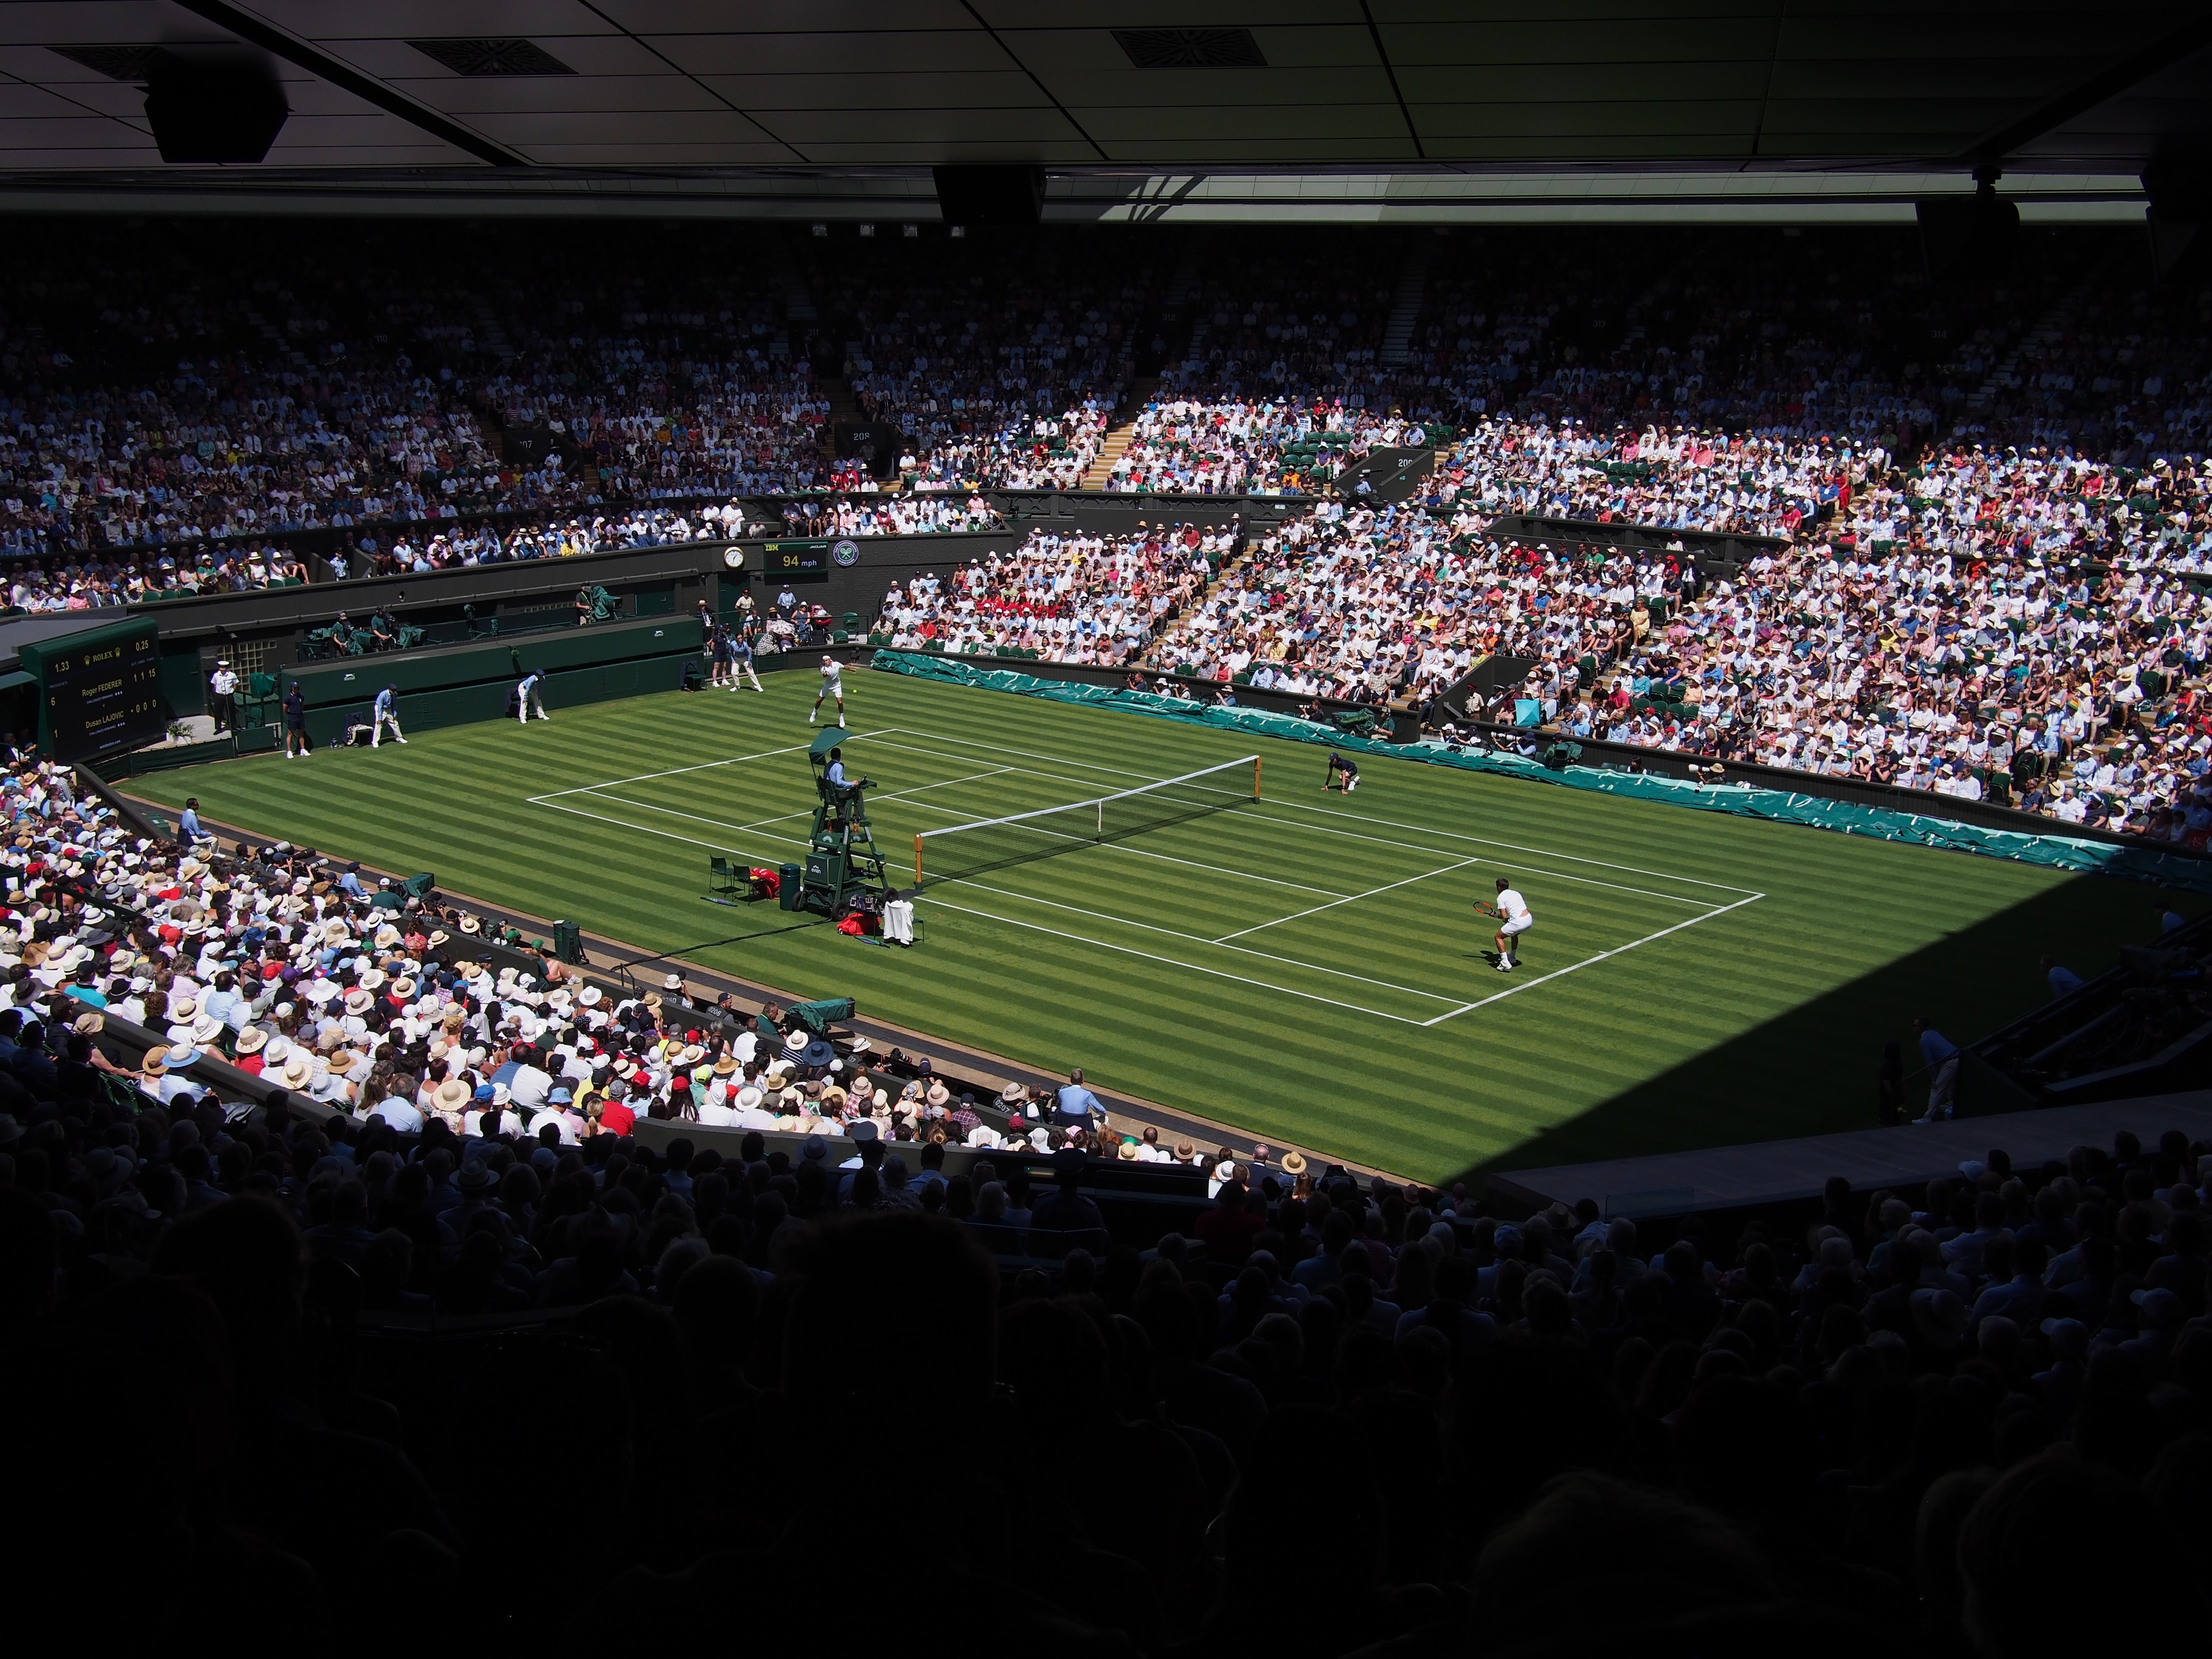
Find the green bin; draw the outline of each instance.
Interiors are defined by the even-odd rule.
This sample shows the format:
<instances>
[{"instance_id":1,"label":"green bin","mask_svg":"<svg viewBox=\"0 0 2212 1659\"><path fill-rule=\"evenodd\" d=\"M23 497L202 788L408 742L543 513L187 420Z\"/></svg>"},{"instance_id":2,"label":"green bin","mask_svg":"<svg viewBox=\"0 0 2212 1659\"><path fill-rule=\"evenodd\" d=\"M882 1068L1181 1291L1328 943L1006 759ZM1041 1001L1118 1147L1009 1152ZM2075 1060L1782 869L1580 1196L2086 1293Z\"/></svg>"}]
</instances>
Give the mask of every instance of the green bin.
<instances>
[{"instance_id":1,"label":"green bin","mask_svg":"<svg viewBox=\"0 0 2212 1659\"><path fill-rule=\"evenodd\" d=\"M554 951L557 960L564 963L580 964L585 960L579 925L568 921L556 921L553 930Z\"/></svg>"},{"instance_id":2,"label":"green bin","mask_svg":"<svg viewBox=\"0 0 2212 1659\"><path fill-rule=\"evenodd\" d=\"M795 912L799 907L801 884L801 866L795 863L783 863L779 867L778 903L781 909Z\"/></svg>"}]
</instances>

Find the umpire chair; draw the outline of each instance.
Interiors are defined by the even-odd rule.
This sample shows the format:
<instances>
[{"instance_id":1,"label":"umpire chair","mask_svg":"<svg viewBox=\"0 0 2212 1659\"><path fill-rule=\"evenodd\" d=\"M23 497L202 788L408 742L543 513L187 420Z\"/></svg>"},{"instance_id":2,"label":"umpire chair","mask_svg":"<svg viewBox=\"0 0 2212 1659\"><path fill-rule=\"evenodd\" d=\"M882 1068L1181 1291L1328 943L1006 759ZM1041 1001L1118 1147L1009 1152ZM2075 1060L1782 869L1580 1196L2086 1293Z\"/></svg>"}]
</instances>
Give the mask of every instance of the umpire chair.
<instances>
[{"instance_id":1,"label":"umpire chair","mask_svg":"<svg viewBox=\"0 0 2212 1659\"><path fill-rule=\"evenodd\" d=\"M864 777L837 783L828 775L833 757L851 734L842 728L825 727L813 740L807 754L818 794L795 908L836 918L860 908L878 915L890 891L883 856L873 842L864 797L872 782Z\"/></svg>"}]
</instances>

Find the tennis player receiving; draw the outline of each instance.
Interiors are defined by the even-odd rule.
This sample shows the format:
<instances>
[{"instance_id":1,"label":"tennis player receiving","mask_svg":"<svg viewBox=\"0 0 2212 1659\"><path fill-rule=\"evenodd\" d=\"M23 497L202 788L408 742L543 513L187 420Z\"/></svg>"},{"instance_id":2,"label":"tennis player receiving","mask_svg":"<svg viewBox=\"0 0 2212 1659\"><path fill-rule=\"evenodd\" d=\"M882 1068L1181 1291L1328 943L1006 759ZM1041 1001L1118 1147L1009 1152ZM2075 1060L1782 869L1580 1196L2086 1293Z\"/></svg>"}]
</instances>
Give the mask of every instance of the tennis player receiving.
<instances>
[{"instance_id":1,"label":"tennis player receiving","mask_svg":"<svg viewBox=\"0 0 2212 1659\"><path fill-rule=\"evenodd\" d=\"M1493 939L1498 955L1497 971L1509 972L1516 965L1514 956L1515 941L1533 926L1533 916L1523 896L1503 877L1497 880L1497 898L1495 907L1486 908L1486 913L1498 918L1500 924Z\"/></svg>"},{"instance_id":2,"label":"tennis player receiving","mask_svg":"<svg viewBox=\"0 0 2212 1659\"><path fill-rule=\"evenodd\" d=\"M824 697L834 697L837 712L837 724L841 728L847 726L842 684L842 666L834 657L825 654L821 660L822 685L810 713L809 724L815 724Z\"/></svg>"}]
</instances>

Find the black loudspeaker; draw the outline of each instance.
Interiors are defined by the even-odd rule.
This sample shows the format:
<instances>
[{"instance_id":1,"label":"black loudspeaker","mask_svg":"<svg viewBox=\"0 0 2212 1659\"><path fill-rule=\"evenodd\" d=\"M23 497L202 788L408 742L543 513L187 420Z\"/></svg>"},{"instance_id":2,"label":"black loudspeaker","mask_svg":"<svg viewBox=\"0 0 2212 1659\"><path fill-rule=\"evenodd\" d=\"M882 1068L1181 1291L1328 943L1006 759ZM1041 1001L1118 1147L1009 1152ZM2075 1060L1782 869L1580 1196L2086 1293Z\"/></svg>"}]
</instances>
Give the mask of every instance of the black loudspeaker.
<instances>
[{"instance_id":1,"label":"black loudspeaker","mask_svg":"<svg viewBox=\"0 0 2212 1659\"><path fill-rule=\"evenodd\" d=\"M169 163L249 164L262 161L290 113L280 82L268 64L252 59L189 58L175 52L157 52L149 68L144 107L163 161Z\"/></svg>"},{"instance_id":2,"label":"black loudspeaker","mask_svg":"<svg viewBox=\"0 0 2212 1659\"><path fill-rule=\"evenodd\" d=\"M1931 279L1954 273L1969 276L1999 269L2017 248L2020 221L2017 204L1997 197L1992 179L1980 180L1972 198L1942 198L1917 201L1916 213L1926 266Z\"/></svg>"},{"instance_id":3,"label":"black loudspeaker","mask_svg":"<svg viewBox=\"0 0 2212 1659\"><path fill-rule=\"evenodd\" d=\"M933 173L943 218L947 224L959 227L1032 226L1040 222L1046 179L1043 167L1029 166L961 165L934 167Z\"/></svg>"},{"instance_id":4,"label":"black loudspeaker","mask_svg":"<svg viewBox=\"0 0 2212 1659\"><path fill-rule=\"evenodd\" d=\"M2155 278L2162 279L2171 273L2196 240L2203 226L2212 222L2212 168L2199 159L2161 156L2146 166L2140 177L2149 202L2147 217Z\"/></svg>"}]
</instances>

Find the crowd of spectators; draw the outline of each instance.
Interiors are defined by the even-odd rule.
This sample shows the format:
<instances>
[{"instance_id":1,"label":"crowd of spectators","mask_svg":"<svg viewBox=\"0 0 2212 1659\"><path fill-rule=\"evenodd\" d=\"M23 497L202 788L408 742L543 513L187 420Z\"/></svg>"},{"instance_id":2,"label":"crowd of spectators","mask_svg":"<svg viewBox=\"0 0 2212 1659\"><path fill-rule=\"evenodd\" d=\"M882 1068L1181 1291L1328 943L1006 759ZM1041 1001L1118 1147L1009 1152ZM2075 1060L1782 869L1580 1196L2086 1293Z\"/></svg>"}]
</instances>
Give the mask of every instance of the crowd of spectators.
<instances>
[{"instance_id":1,"label":"crowd of spectators","mask_svg":"<svg viewBox=\"0 0 2212 1659\"><path fill-rule=\"evenodd\" d=\"M1490 422L1455 449L1427 498L1397 505L1328 503L1266 539L1159 643L1153 661L1209 678L1304 693L1428 704L1486 656L1527 665L1492 691L1493 718L1619 742L2006 801L2059 819L2201 844L2212 827L2212 803L2199 799L2212 768L2212 726L2199 706L2212 623L2192 576L2212 548L2200 464L2188 459L2136 472L2069 458L1943 452L1919 468L1897 468L1877 446L1739 444L1656 431L1599 443L1569 428ZM1686 549L1547 544L1492 525L1522 514L1777 536L1723 575ZM1589 481L1590 495L1521 490L1485 469L1485 456L1518 458L1525 473ZM1673 512L1626 492L1660 487L1677 469L1710 483L1677 495ZM1622 456L1652 477L1610 484L1601 456ZM1709 482L1734 470L1742 486Z\"/></svg>"},{"instance_id":2,"label":"crowd of spectators","mask_svg":"<svg viewBox=\"0 0 2212 1659\"><path fill-rule=\"evenodd\" d=\"M151 1636L210 1574L250 1580L257 1615L295 1650L374 1652L395 1640L599 1650L648 1611L659 1640L693 1644L726 1627L739 1594L750 1637L856 1650L915 1607L903 1575L856 1572L834 1613L773 1584L806 1552L915 1549L911 1506L857 1503L823 1449L884 1413L1015 1447L1080 1443L1036 1471L986 1455L936 1459L928 1472L930 1593L988 1610L996 1638L1088 1653L1535 1651L1643 1641L1725 1653L1936 1646L2009 1659L2081 1647L2110 1627L2101 1587L2124 1586L2130 1639L2179 1652L2203 1630L2212 1407L2206 1215L2212 1146L2126 1135L2033 1170L1995 1150L1919 1190L1860 1192L1833 1180L1819 1204L1656 1223L1606 1218L1595 1200L1501 1216L1463 1185L1430 1188L1257 1149L1182 1175L1185 1222L1162 1231L1124 1168L1196 1159L1110 1130L1081 1087L978 1105L796 1009L711 1007L676 983L618 995L562 966L485 971L483 921L294 848L136 837L52 766L15 761L0 783L13 825L0 942L0 1360L12 1399L42 1403L12 1467L42 1498L9 1508L10 1562L119 1638ZM592 1523L577 1549L515 1552L523 1516ZM123 1574L97 1542L120 1515L158 1548ZM368 1562L405 1577L404 1597L353 1595ZM1317 1504L1331 1517L1333 1565L1310 1568ZM258 1075L252 1086L208 1082L211 1054ZM948 1175L956 1136L983 1156ZM1285 1574L1308 1577L1286 1625Z\"/></svg>"},{"instance_id":3,"label":"crowd of spectators","mask_svg":"<svg viewBox=\"0 0 2212 1659\"><path fill-rule=\"evenodd\" d=\"M1200 494L1315 494L1328 489L1352 465L1376 448L1427 447L1431 436L1424 428L1398 414L1376 415L1345 406L1340 399L1330 404L1214 402L1176 397L1149 404L1131 424L1127 447L1108 471L1102 486L1109 491Z\"/></svg>"},{"instance_id":4,"label":"crowd of spectators","mask_svg":"<svg viewBox=\"0 0 2212 1659\"><path fill-rule=\"evenodd\" d=\"M1004 515L981 495L970 494L964 501L947 495L929 494L908 496L830 495L797 498L782 504L781 514L791 534L812 538L829 537L906 536L974 532L1002 526Z\"/></svg>"},{"instance_id":5,"label":"crowd of spectators","mask_svg":"<svg viewBox=\"0 0 2212 1659\"><path fill-rule=\"evenodd\" d=\"M1328 501L1264 538L1167 632L1151 654L1154 661L1187 674L1292 694L1370 703L1409 695L1428 697L1451 683L1486 649L1482 632L1488 611L1468 562L1446 543L1451 530L1423 510Z\"/></svg>"},{"instance_id":6,"label":"crowd of spectators","mask_svg":"<svg viewBox=\"0 0 2212 1659\"><path fill-rule=\"evenodd\" d=\"M152 228L79 225L0 282L0 553L64 554L500 510L580 507L661 496L773 493L820 486L827 478L817 433L829 410L805 359L789 353L780 294L671 267L641 273L610 247L576 246L549 265L528 229L489 234L427 264L410 246L287 225L282 231L184 222Z\"/></svg>"},{"instance_id":7,"label":"crowd of spectators","mask_svg":"<svg viewBox=\"0 0 2212 1659\"><path fill-rule=\"evenodd\" d=\"M888 590L872 631L872 639L897 649L964 653L1019 653L1053 661L1112 666L1133 662L1176 612L1204 593L1216 568L1234 554L1242 532L1236 524L1210 531L1191 524L1147 526L1140 522L1133 533L1121 536L1033 529L1018 546L960 566L947 579L925 574Z\"/></svg>"},{"instance_id":8,"label":"crowd of spectators","mask_svg":"<svg viewBox=\"0 0 2212 1659\"><path fill-rule=\"evenodd\" d=\"M1501 688L1499 713L1613 740L1925 788L1977 799L1994 798L2060 819L2202 844L2212 819L2199 799L2212 746L2199 705L2209 619L2196 589L2157 569L2095 573L1921 552L1865 559L1828 544L1758 556L1733 580L1700 580L1689 562L1674 555L1577 554L1474 540L1471 567L1494 595L1488 641L1504 655L1531 660L1528 682Z\"/></svg>"},{"instance_id":9,"label":"crowd of spectators","mask_svg":"<svg viewBox=\"0 0 2212 1659\"><path fill-rule=\"evenodd\" d=\"M857 406L868 419L895 425L903 443L901 472L921 489L1069 488L1079 482L1103 439L1106 416L1133 369L1133 337L1158 276L1155 246L1116 245L1113 233L1079 232L1039 240L1012 258L1004 246L984 237L933 244L890 237L830 248L811 244L812 282Z\"/></svg>"}]
</instances>

